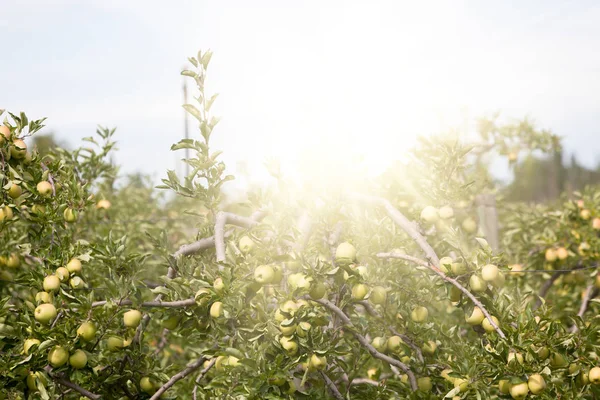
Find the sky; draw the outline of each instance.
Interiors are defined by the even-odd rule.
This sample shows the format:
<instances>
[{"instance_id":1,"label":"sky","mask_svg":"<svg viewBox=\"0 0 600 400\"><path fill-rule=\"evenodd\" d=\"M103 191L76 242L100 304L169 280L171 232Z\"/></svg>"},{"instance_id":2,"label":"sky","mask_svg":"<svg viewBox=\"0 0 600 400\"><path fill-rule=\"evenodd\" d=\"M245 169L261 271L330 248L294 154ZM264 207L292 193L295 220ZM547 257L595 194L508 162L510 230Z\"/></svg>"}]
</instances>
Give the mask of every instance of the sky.
<instances>
[{"instance_id":1,"label":"sky","mask_svg":"<svg viewBox=\"0 0 600 400\"><path fill-rule=\"evenodd\" d=\"M222 118L213 135L212 148L224 151L223 159L234 174L245 164L253 177L239 182L260 181L266 174L263 162L276 157L293 176L301 160L310 160L313 175L365 170L376 174L414 143L416 135L440 132L453 127L469 125L477 118L499 111L506 120L528 116L540 126L564 137L566 152L575 152L583 165L596 166L600 149L600 3L592 0L570 1L544 0L489 2L460 0L446 1L288 1L276 0L178 1L120 0L3 0L0 18L4 52L0 64L0 107L13 112L25 111L30 118L48 117L46 132L53 131L62 140L74 147L82 137L93 135L98 124L117 128L118 151L116 158L124 173L140 171L161 179L169 168L182 172L181 153L170 152L170 146L183 137L182 82L180 71L200 48L214 51L206 86L210 93L220 93L212 112ZM192 137L201 138L195 124L190 120Z\"/></svg>"}]
</instances>

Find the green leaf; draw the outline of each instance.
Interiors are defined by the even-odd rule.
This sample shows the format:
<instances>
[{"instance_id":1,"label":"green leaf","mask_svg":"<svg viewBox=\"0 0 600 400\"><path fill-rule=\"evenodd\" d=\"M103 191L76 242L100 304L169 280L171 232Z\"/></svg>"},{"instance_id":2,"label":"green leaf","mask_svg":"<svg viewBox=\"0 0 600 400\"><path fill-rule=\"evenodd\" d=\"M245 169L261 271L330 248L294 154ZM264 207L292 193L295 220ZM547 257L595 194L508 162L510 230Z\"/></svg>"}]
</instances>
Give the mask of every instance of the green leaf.
<instances>
[{"instance_id":1,"label":"green leaf","mask_svg":"<svg viewBox=\"0 0 600 400\"><path fill-rule=\"evenodd\" d=\"M183 107L186 111L196 118L198 121L202 122L203 120L203 118L200 111L194 106L190 104L184 104Z\"/></svg>"}]
</instances>

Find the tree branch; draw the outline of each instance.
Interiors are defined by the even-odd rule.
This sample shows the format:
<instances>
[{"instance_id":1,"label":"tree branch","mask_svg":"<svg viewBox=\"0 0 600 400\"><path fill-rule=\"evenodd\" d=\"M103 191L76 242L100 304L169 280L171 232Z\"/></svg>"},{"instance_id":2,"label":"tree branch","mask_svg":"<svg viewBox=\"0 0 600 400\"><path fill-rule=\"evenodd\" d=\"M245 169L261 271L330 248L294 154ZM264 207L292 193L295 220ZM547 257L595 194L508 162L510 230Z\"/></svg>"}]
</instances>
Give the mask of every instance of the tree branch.
<instances>
[{"instance_id":1,"label":"tree branch","mask_svg":"<svg viewBox=\"0 0 600 400\"><path fill-rule=\"evenodd\" d=\"M328 300L322 299L320 300L311 300L320 304L332 312L339 317L343 324L362 346L366 348L373 357L379 359L399 368L407 374L412 390L417 391L417 384L416 379L413 373L407 365L393 358L381 353L374 348L365 337L354 330L354 326L349 317L339 308Z\"/></svg>"},{"instance_id":2,"label":"tree branch","mask_svg":"<svg viewBox=\"0 0 600 400\"><path fill-rule=\"evenodd\" d=\"M496 323L492 320L491 316L487 310L477 298L455 279L449 277L437 267L428 262L412 256L393 253L378 253L377 257L386 259L393 258L403 259L428 268L434 272L447 282L451 283L465 294L478 307L479 307L485 316L501 338L506 340L506 336Z\"/></svg>"},{"instance_id":3,"label":"tree branch","mask_svg":"<svg viewBox=\"0 0 600 400\"><path fill-rule=\"evenodd\" d=\"M187 307L196 305L194 297L189 299L168 302L159 300L144 302L138 305L143 308L159 307L160 308L176 308ZM120 301L116 301L115 305L119 306L132 305L133 303L130 299L125 299ZM106 300L92 302L94 303L90 306L94 307L103 306L109 302Z\"/></svg>"},{"instance_id":4,"label":"tree branch","mask_svg":"<svg viewBox=\"0 0 600 400\"><path fill-rule=\"evenodd\" d=\"M180 380L184 378L199 368L205 360L204 356L200 358L194 362L190 364L184 369L178 373L174 375L162 386L154 393L150 400L155 400L159 399L162 394Z\"/></svg>"},{"instance_id":5,"label":"tree branch","mask_svg":"<svg viewBox=\"0 0 600 400\"><path fill-rule=\"evenodd\" d=\"M327 386L333 395L337 400L344 400L344 398L335 384L323 371L319 371L320 374L326 383Z\"/></svg>"},{"instance_id":6,"label":"tree branch","mask_svg":"<svg viewBox=\"0 0 600 400\"><path fill-rule=\"evenodd\" d=\"M44 369L47 371L49 376L57 383L61 385L69 388L77 392L81 395L93 400L98 400L102 398L102 396L91 392L85 389L65 378L51 373L52 367L48 365Z\"/></svg>"},{"instance_id":7,"label":"tree branch","mask_svg":"<svg viewBox=\"0 0 600 400\"><path fill-rule=\"evenodd\" d=\"M214 365L216 362L216 357L212 359L211 359L208 365L200 373L195 381L195 386L193 390L193 400L196 400L197 396L197 389L198 385L201 380L206 374Z\"/></svg>"},{"instance_id":8,"label":"tree branch","mask_svg":"<svg viewBox=\"0 0 600 400\"><path fill-rule=\"evenodd\" d=\"M583 318L583 316L587 310L588 306L589 306L590 300L597 296L599 291L595 286L594 284L590 284L586 289L585 295L582 301L579 311L577 315L578 317ZM576 324L571 327L571 332L575 333L579 330Z\"/></svg>"},{"instance_id":9,"label":"tree branch","mask_svg":"<svg viewBox=\"0 0 600 400\"><path fill-rule=\"evenodd\" d=\"M221 211L217 213L215 225L215 233L214 237L217 262L223 262L226 260L225 251L225 233L224 229L226 224L230 224L245 228L251 228L259 223L254 219L236 215L232 213Z\"/></svg>"}]
</instances>

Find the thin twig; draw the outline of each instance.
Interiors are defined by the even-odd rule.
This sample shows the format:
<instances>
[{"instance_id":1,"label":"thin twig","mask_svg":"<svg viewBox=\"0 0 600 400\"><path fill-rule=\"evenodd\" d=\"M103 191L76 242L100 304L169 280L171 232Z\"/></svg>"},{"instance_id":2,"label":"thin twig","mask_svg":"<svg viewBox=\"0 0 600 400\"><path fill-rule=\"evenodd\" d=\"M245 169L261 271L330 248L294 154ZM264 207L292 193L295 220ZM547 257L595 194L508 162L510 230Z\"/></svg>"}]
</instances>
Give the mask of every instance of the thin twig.
<instances>
[{"instance_id":1,"label":"thin twig","mask_svg":"<svg viewBox=\"0 0 600 400\"><path fill-rule=\"evenodd\" d=\"M597 296L599 291L598 290L594 284L590 284L587 288L578 313L577 316L583 319L583 316L587 310L588 306L589 306L590 300ZM571 327L571 332L575 333L578 331L578 327L576 324Z\"/></svg>"},{"instance_id":2,"label":"thin twig","mask_svg":"<svg viewBox=\"0 0 600 400\"><path fill-rule=\"evenodd\" d=\"M67 387L90 399L95 400L101 399L102 397L101 395L95 394L85 389L65 378L64 377L52 374L52 367L49 365L44 368L44 369L48 374L52 380L63 386Z\"/></svg>"},{"instance_id":3,"label":"thin twig","mask_svg":"<svg viewBox=\"0 0 600 400\"><path fill-rule=\"evenodd\" d=\"M180 380L184 378L196 370L202 365L205 360L204 356L200 358L194 362L190 364L184 369L178 373L174 375L162 386L154 393L150 400L155 400L159 399L162 394Z\"/></svg>"},{"instance_id":4,"label":"thin twig","mask_svg":"<svg viewBox=\"0 0 600 400\"><path fill-rule=\"evenodd\" d=\"M403 259L428 268L434 272L447 282L451 283L465 294L478 307L479 307L494 329L502 339L506 339L505 335L498 325L494 322L486 308L483 305L474 295L455 279L449 277L436 266L428 262L412 256L393 253L378 253L377 257L386 259L393 258Z\"/></svg>"},{"instance_id":5,"label":"thin twig","mask_svg":"<svg viewBox=\"0 0 600 400\"><path fill-rule=\"evenodd\" d=\"M330 391L337 400L344 400L344 398L335 384L323 371L319 371L320 374L326 383L326 384Z\"/></svg>"},{"instance_id":6,"label":"thin twig","mask_svg":"<svg viewBox=\"0 0 600 400\"><path fill-rule=\"evenodd\" d=\"M183 300L166 302L168 301L149 301L140 303L138 307L147 308L157 307L160 308L180 308L185 307L194 306L196 303L194 298L193 298ZM130 305L134 304L130 299L126 299L119 301L115 299L115 305L119 306ZM91 304L92 307L96 307L103 306L109 302L106 300L102 300L100 301L96 301Z\"/></svg>"},{"instance_id":7,"label":"thin twig","mask_svg":"<svg viewBox=\"0 0 600 400\"><path fill-rule=\"evenodd\" d=\"M199 383L209 370L213 367L216 362L216 358L212 358L214 359L211 359L208 365L200 373L195 381L195 385L193 391L193 400L196 400L197 396L197 388Z\"/></svg>"},{"instance_id":8,"label":"thin twig","mask_svg":"<svg viewBox=\"0 0 600 400\"><path fill-rule=\"evenodd\" d=\"M245 228L250 228L258 224L258 222L252 218L244 217L231 213L222 211L217 213L214 231L215 231L215 240L216 258L217 262L223 262L226 260L225 251L225 235L224 228L226 223Z\"/></svg>"},{"instance_id":9,"label":"thin twig","mask_svg":"<svg viewBox=\"0 0 600 400\"><path fill-rule=\"evenodd\" d=\"M320 300L312 300L322 305L338 316L342 323L344 325L348 328L347 330L355 337L362 346L366 348L373 357L386 362L392 366L398 367L406 373L409 379L410 384L413 391L417 391L417 384L415 376L408 366L400 361L381 353L374 348L365 337L358 333L354 328L354 326L349 317L339 308L334 304L327 300L322 299Z\"/></svg>"}]
</instances>

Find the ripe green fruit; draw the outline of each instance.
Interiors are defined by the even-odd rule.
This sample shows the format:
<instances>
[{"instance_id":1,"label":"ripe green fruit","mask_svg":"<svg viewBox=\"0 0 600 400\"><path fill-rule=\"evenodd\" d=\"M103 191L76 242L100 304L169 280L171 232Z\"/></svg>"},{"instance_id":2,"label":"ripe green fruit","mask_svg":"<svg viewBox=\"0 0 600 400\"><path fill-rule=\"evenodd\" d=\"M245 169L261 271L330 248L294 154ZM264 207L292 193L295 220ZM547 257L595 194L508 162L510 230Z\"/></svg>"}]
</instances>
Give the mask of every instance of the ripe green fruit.
<instances>
[{"instance_id":1,"label":"ripe green fruit","mask_svg":"<svg viewBox=\"0 0 600 400\"><path fill-rule=\"evenodd\" d=\"M399 336L394 335L387 339L387 349L391 352L397 352L401 347L404 342L403 341Z\"/></svg>"},{"instance_id":2,"label":"ripe green fruit","mask_svg":"<svg viewBox=\"0 0 600 400\"><path fill-rule=\"evenodd\" d=\"M385 304L387 297L387 293L386 289L380 286L377 286L372 289L369 299L372 303L378 305Z\"/></svg>"},{"instance_id":3,"label":"ripe green fruit","mask_svg":"<svg viewBox=\"0 0 600 400\"><path fill-rule=\"evenodd\" d=\"M356 258L356 251L355 247L351 244L347 242L342 242L344 243L339 244L336 250L335 259L336 263L341 264L351 264Z\"/></svg>"},{"instance_id":4,"label":"ripe green fruit","mask_svg":"<svg viewBox=\"0 0 600 400\"><path fill-rule=\"evenodd\" d=\"M77 349L69 358L69 363L72 367L76 369L80 369L85 367L87 363L87 357L86 353L82 350L81 349Z\"/></svg>"},{"instance_id":5,"label":"ripe green fruit","mask_svg":"<svg viewBox=\"0 0 600 400\"><path fill-rule=\"evenodd\" d=\"M124 325L127 327L133 328L137 328L139 326L142 316L141 312L137 310L130 310L126 312L125 312L123 316Z\"/></svg>"},{"instance_id":6,"label":"ripe green fruit","mask_svg":"<svg viewBox=\"0 0 600 400\"><path fill-rule=\"evenodd\" d=\"M482 268L481 275L483 280L487 282L490 282L494 281L498 278L499 272L498 267L495 265L491 264L487 264Z\"/></svg>"},{"instance_id":7,"label":"ripe green fruit","mask_svg":"<svg viewBox=\"0 0 600 400\"><path fill-rule=\"evenodd\" d=\"M58 267L55 272L55 276L56 276L63 282L67 280L69 278L70 274L67 268L63 267Z\"/></svg>"},{"instance_id":8,"label":"ripe green fruit","mask_svg":"<svg viewBox=\"0 0 600 400\"><path fill-rule=\"evenodd\" d=\"M305 274L301 273L295 273L289 275L287 280L289 285L292 289L300 288L303 289L307 289L309 288L311 284L312 278L306 276Z\"/></svg>"},{"instance_id":9,"label":"ripe green fruit","mask_svg":"<svg viewBox=\"0 0 600 400\"><path fill-rule=\"evenodd\" d=\"M254 241L248 236L244 236L239 239L239 243L238 243L240 251L245 254L249 253L254 247L255 245Z\"/></svg>"},{"instance_id":10,"label":"ripe green fruit","mask_svg":"<svg viewBox=\"0 0 600 400\"><path fill-rule=\"evenodd\" d=\"M316 354L314 354L310 357L309 362L309 368L315 370L323 370L325 369L327 364L327 360L325 356L319 356Z\"/></svg>"},{"instance_id":11,"label":"ripe green fruit","mask_svg":"<svg viewBox=\"0 0 600 400\"><path fill-rule=\"evenodd\" d=\"M559 247L556 251L556 255L559 260L565 260L567 257L568 259L568 250L564 247Z\"/></svg>"},{"instance_id":12,"label":"ripe green fruit","mask_svg":"<svg viewBox=\"0 0 600 400\"><path fill-rule=\"evenodd\" d=\"M41 372L36 372L32 373L29 373L26 379L26 382L28 389L34 392L38 390L37 383L40 382L44 387L47 383L46 379L42 374Z\"/></svg>"},{"instance_id":13,"label":"ripe green fruit","mask_svg":"<svg viewBox=\"0 0 600 400\"><path fill-rule=\"evenodd\" d=\"M117 351L123 348L125 344L124 345L124 341L121 337L115 336L112 336L108 337L106 342L108 350L113 351Z\"/></svg>"},{"instance_id":14,"label":"ripe green fruit","mask_svg":"<svg viewBox=\"0 0 600 400\"><path fill-rule=\"evenodd\" d=\"M54 346L48 354L48 363L54 367L60 367L66 364L69 358L69 354L67 350L61 346Z\"/></svg>"},{"instance_id":15,"label":"ripe green fruit","mask_svg":"<svg viewBox=\"0 0 600 400\"><path fill-rule=\"evenodd\" d=\"M298 324L296 331L296 335L299 337L303 338L307 336L312 326L309 322L305 321L303 321Z\"/></svg>"},{"instance_id":16,"label":"ripe green fruit","mask_svg":"<svg viewBox=\"0 0 600 400\"><path fill-rule=\"evenodd\" d=\"M460 301L462 296L462 291L458 288L455 286L451 286L450 289L450 301L454 303L456 303Z\"/></svg>"},{"instance_id":17,"label":"ripe green fruit","mask_svg":"<svg viewBox=\"0 0 600 400\"><path fill-rule=\"evenodd\" d=\"M543 377L539 374L532 374L531 376L530 374L528 381L528 387L530 392L531 390L531 393L536 395L544 391L546 387L546 383Z\"/></svg>"},{"instance_id":18,"label":"ripe green fruit","mask_svg":"<svg viewBox=\"0 0 600 400\"><path fill-rule=\"evenodd\" d=\"M417 385L419 390L423 392L430 392L433 386L430 377L421 377L417 379Z\"/></svg>"},{"instance_id":19,"label":"ripe green fruit","mask_svg":"<svg viewBox=\"0 0 600 400\"><path fill-rule=\"evenodd\" d=\"M64 220L69 223L72 223L76 221L77 219L77 212L71 208L66 208L63 213Z\"/></svg>"},{"instance_id":20,"label":"ripe green fruit","mask_svg":"<svg viewBox=\"0 0 600 400\"><path fill-rule=\"evenodd\" d=\"M43 285L44 291L48 292L52 292L57 291L60 287L60 279L58 276L54 275L50 275L45 277L43 281Z\"/></svg>"},{"instance_id":21,"label":"ripe green fruit","mask_svg":"<svg viewBox=\"0 0 600 400\"><path fill-rule=\"evenodd\" d=\"M286 336L290 336L294 334L296 331L296 324L284 325L283 326L283 322L282 322L279 327L282 334L282 335Z\"/></svg>"},{"instance_id":22,"label":"ripe green fruit","mask_svg":"<svg viewBox=\"0 0 600 400\"><path fill-rule=\"evenodd\" d=\"M96 327L94 323L89 321L86 321L79 326L76 332L77 332L77 336L81 337L84 340L89 342L90 341L94 339L96 332Z\"/></svg>"},{"instance_id":23,"label":"ripe green fruit","mask_svg":"<svg viewBox=\"0 0 600 400\"><path fill-rule=\"evenodd\" d=\"M256 282L262 285L266 285L272 283L275 273L274 269L269 265L261 265L255 269L254 274L254 278Z\"/></svg>"},{"instance_id":24,"label":"ripe green fruit","mask_svg":"<svg viewBox=\"0 0 600 400\"><path fill-rule=\"evenodd\" d=\"M509 391L512 398L516 400L520 400L525 399L529 391L528 385L526 382L522 382L511 386Z\"/></svg>"},{"instance_id":25,"label":"ripe green fruit","mask_svg":"<svg viewBox=\"0 0 600 400\"><path fill-rule=\"evenodd\" d=\"M148 377L142 377L139 384L142 391L150 395L156 392L155 386L156 386L154 382Z\"/></svg>"},{"instance_id":26,"label":"ripe green fruit","mask_svg":"<svg viewBox=\"0 0 600 400\"><path fill-rule=\"evenodd\" d=\"M510 392L511 385L509 381L507 380L500 380L498 383L498 387L500 392L503 394L509 394Z\"/></svg>"},{"instance_id":27,"label":"ripe green fruit","mask_svg":"<svg viewBox=\"0 0 600 400\"><path fill-rule=\"evenodd\" d=\"M27 147L25 143L22 139L15 139L13 142L13 146L11 146L10 153L11 151L11 156L16 159L21 159L25 157L27 152Z\"/></svg>"},{"instance_id":28,"label":"ripe green fruit","mask_svg":"<svg viewBox=\"0 0 600 400\"><path fill-rule=\"evenodd\" d=\"M485 317L482 311L479 307L474 307L474 308L470 316L465 316L465 320L468 324L472 326L479 325L482 323Z\"/></svg>"},{"instance_id":29,"label":"ripe green fruit","mask_svg":"<svg viewBox=\"0 0 600 400\"><path fill-rule=\"evenodd\" d=\"M545 260L548 262L552 262L556 261L557 257L556 251L552 248L550 248L546 250L545 255Z\"/></svg>"},{"instance_id":30,"label":"ripe green fruit","mask_svg":"<svg viewBox=\"0 0 600 400\"><path fill-rule=\"evenodd\" d=\"M454 381L454 386L455 388L459 388L460 393L464 393L464 392L468 391L469 387L469 381L466 379L460 378L456 378Z\"/></svg>"},{"instance_id":31,"label":"ripe green fruit","mask_svg":"<svg viewBox=\"0 0 600 400\"><path fill-rule=\"evenodd\" d=\"M167 329L172 330L176 329L181 319L179 316L175 315L167 318L168 319L163 320L162 324L163 328Z\"/></svg>"},{"instance_id":32,"label":"ripe green fruit","mask_svg":"<svg viewBox=\"0 0 600 400\"><path fill-rule=\"evenodd\" d=\"M50 303L53 301L52 296L52 295L44 291L43 291L36 293L35 299L37 304L44 303Z\"/></svg>"},{"instance_id":33,"label":"ripe green fruit","mask_svg":"<svg viewBox=\"0 0 600 400\"><path fill-rule=\"evenodd\" d=\"M411 315L411 319L415 322L419 323L424 322L428 319L428 309L422 306L417 306L412 310Z\"/></svg>"},{"instance_id":34,"label":"ripe green fruit","mask_svg":"<svg viewBox=\"0 0 600 400\"><path fill-rule=\"evenodd\" d=\"M387 341L385 338L381 337L375 337L372 341L372 346L378 351L384 353L387 349Z\"/></svg>"},{"instance_id":35,"label":"ripe green fruit","mask_svg":"<svg viewBox=\"0 0 600 400\"><path fill-rule=\"evenodd\" d=\"M591 368L588 374L588 378L591 383L596 384L594 385L600 384L600 367L594 367L592 368Z\"/></svg>"},{"instance_id":36,"label":"ripe green fruit","mask_svg":"<svg viewBox=\"0 0 600 400\"><path fill-rule=\"evenodd\" d=\"M0 222L6 220L12 220L14 216L14 214L11 208L7 206L3 206L5 207L0 208Z\"/></svg>"},{"instance_id":37,"label":"ripe green fruit","mask_svg":"<svg viewBox=\"0 0 600 400\"><path fill-rule=\"evenodd\" d=\"M469 286L473 292L485 292L487 289L487 283L481 278L478 275L472 274L469 280Z\"/></svg>"},{"instance_id":38,"label":"ripe green fruit","mask_svg":"<svg viewBox=\"0 0 600 400\"><path fill-rule=\"evenodd\" d=\"M467 272L467 270L465 264L461 262L453 262L451 266L451 270L454 276L455 275L461 275Z\"/></svg>"},{"instance_id":39,"label":"ripe green fruit","mask_svg":"<svg viewBox=\"0 0 600 400\"><path fill-rule=\"evenodd\" d=\"M71 278L69 282L71 287L74 289L80 289L85 287L85 283L80 277L76 276L72 278Z\"/></svg>"},{"instance_id":40,"label":"ripe green fruit","mask_svg":"<svg viewBox=\"0 0 600 400\"><path fill-rule=\"evenodd\" d=\"M549 357L550 353L549 349L546 347L542 347L536 351L537 356L538 354L539 359L543 361Z\"/></svg>"},{"instance_id":41,"label":"ripe green fruit","mask_svg":"<svg viewBox=\"0 0 600 400\"><path fill-rule=\"evenodd\" d=\"M437 343L433 341L430 340L422 346L422 352L428 355L433 355L437 349Z\"/></svg>"},{"instance_id":42,"label":"ripe green fruit","mask_svg":"<svg viewBox=\"0 0 600 400\"><path fill-rule=\"evenodd\" d=\"M282 304L279 309L283 312L292 316L294 315L299 308L297 303L296 302L291 300L288 300Z\"/></svg>"},{"instance_id":43,"label":"ripe green fruit","mask_svg":"<svg viewBox=\"0 0 600 400\"><path fill-rule=\"evenodd\" d=\"M508 353L507 362L509 364L516 361L517 362L521 365L523 365L524 361L523 355L521 353L517 353L512 351Z\"/></svg>"},{"instance_id":44,"label":"ripe green fruit","mask_svg":"<svg viewBox=\"0 0 600 400\"><path fill-rule=\"evenodd\" d=\"M421 211L420 218L429 223L433 223L437 221L439 218L438 210L434 207L430 206L427 206Z\"/></svg>"},{"instance_id":45,"label":"ripe green fruit","mask_svg":"<svg viewBox=\"0 0 600 400\"><path fill-rule=\"evenodd\" d=\"M22 190L20 186L18 184L14 183L12 183L8 190L8 195L13 199L15 199L22 195Z\"/></svg>"},{"instance_id":46,"label":"ripe green fruit","mask_svg":"<svg viewBox=\"0 0 600 400\"><path fill-rule=\"evenodd\" d=\"M82 266L81 261L77 258L73 258L67 263L66 268L70 273L77 273L81 272L82 268Z\"/></svg>"},{"instance_id":47,"label":"ripe green fruit","mask_svg":"<svg viewBox=\"0 0 600 400\"><path fill-rule=\"evenodd\" d=\"M363 300L366 296L368 293L369 289L367 285L363 284L357 284L353 286L352 291L352 298L355 300Z\"/></svg>"},{"instance_id":48,"label":"ripe green fruit","mask_svg":"<svg viewBox=\"0 0 600 400\"><path fill-rule=\"evenodd\" d=\"M298 349L298 344L291 337L283 336L280 340L281 345L288 354L289 355L294 355L297 353Z\"/></svg>"},{"instance_id":49,"label":"ripe green fruit","mask_svg":"<svg viewBox=\"0 0 600 400\"><path fill-rule=\"evenodd\" d=\"M213 318L218 318L222 315L223 311L223 303L219 301L216 301L211 305L210 310L210 316Z\"/></svg>"},{"instance_id":50,"label":"ripe green fruit","mask_svg":"<svg viewBox=\"0 0 600 400\"><path fill-rule=\"evenodd\" d=\"M469 217L462 222L462 227L464 231L471 234L476 232L477 230L477 224L473 218Z\"/></svg>"},{"instance_id":51,"label":"ripe green fruit","mask_svg":"<svg viewBox=\"0 0 600 400\"><path fill-rule=\"evenodd\" d=\"M49 324L57 315L57 310L53 304L41 304L34 310L34 316L36 320L43 324Z\"/></svg>"},{"instance_id":52,"label":"ripe green fruit","mask_svg":"<svg viewBox=\"0 0 600 400\"><path fill-rule=\"evenodd\" d=\"M439 209L439 217L443 219L449 219L453 217L454 216L454 212L452 207L448 206L444 206Z\"/></svg>"},{"instance_id":53,"label":"ripe green fruit","mask_svg":"<svg viewBox=\"0 0 600 400\"><path fill-rule=\"evenodd\" d=\"M8 259L5 264L7 268L17 268L20 266L21 262L21 260L19 254L15 253L11 253Z\"/></svg>"},{"instance_id":54,"label":"ripe green fruit","mask_svg":"<svg viewBox=\"0 0 600 400\"><path fill-rule=\"evenodd\" d=\"M213 283L213 287L216 293L221 294L225 291L226 287L225 283L223 282L222 278L219 277L215 279Z\"/></svg>"},{"instance_id":55,"label":"ripe green fruit","mask_svg":"<svg viewBox=\"0 0 600 400\"><path fill-rule=\"evenodd\" d=\"M553 353L550 358L550 366L553 368L564 368L568 366L568 361L562 354L558 353Z\"/></svg>"},{"instance_id":56,"label":"ripe green fruit","mask_svg":"<svg viewBox=\"0 0 600 400\"><path fill-rule=\"evenodd\" d=\"M489 319L485 318L482 322L481 325L483 328L487 333L491 333L495 331L495 329L490 322ZM491 316L491 318L495 324L495 325L499 327L499 321L495 316Z\"/></svg>"},{"instance_id":57,"label":"ripe green fruit","mask_svg":"<svg viewBox=\"0 0 600 400\"><path fill-rule=\"evenodd\" d=\"M43 197L48 197L52 195L52 186L50 182L46 181L42 181L37 184L36 188L39 194Z\"/></svg>"},{"instance_id":58,"label":"ripe green fruit","mask_svg":"<svg viewBox=\"0 0 600 400\"><path fill-rule=\"evenodd\" d=\"M315 282L311 284L310 292L309 293L310 297L314 300L318 300L324 297L326 293L327 287L324 283L320 282Z\"/></svg>"},{"instance_id":59,"label":"ripe green fruit","mask_svg":"<svg viewBox=\"0 0 600 400\"><path fill-rule=\"evenodd\" d=\"M33 338L29 338L31 339L27 339L24 341L23 350L24 354L27 355L29 354L29 350L30 350L32 346L36 345L39 346L41 342L40 341L40 340Z\"/></svg>"},{"instance_id":60,"label":"ripe green fruit","mask_svg":"<svg viewBox=\"0 0 600 400\"><path fill-rule=\"evenodd\" d=\"M440 260L440 264L439 268L443 271L441 272L447 273L451 270L453 262L453 259L450 257L442 257Z\"/></svg>"}]
</instances>

